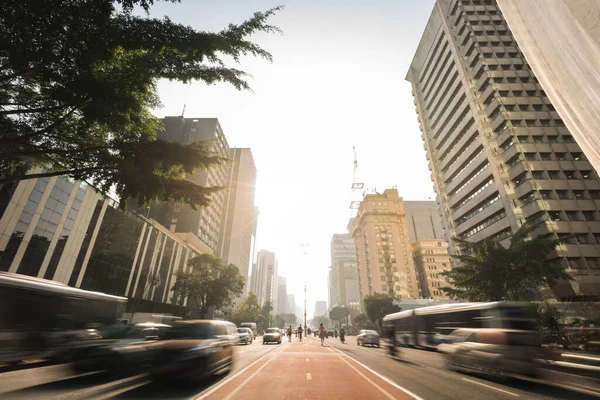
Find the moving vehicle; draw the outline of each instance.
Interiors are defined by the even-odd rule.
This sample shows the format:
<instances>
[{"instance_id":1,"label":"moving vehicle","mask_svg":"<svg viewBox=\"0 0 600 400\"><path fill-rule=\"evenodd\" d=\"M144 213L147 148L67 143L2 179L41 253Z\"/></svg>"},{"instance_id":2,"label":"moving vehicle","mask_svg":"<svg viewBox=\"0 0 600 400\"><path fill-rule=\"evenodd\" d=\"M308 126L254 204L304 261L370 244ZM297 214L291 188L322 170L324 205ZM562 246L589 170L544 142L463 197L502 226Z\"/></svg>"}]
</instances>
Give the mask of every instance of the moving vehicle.
<instances>
[{"instance_id":1,"label":"moving vehicle","mask_svg":"<svg viewBox=\"0 0 600 400\"><path fill-rule=\"evenodd\" d=\"M0 363L17 363L23 360L60 357L80 347L84 347L100 338L91 328L113 323L123 313L127 298L70 287L59 282L0 271Z\"/></svg>"},{"instance_id":2,"label":"moving vehicle","mask_svg":"<svg viewBox=\"0 0 600 400\"><path fill-rule=\"evenodd\" d=\"M248 344L252 344L254 337L253 332L248 328L237 328L237 330L239 338L238 344L242 344L243 343L247 345Z\"/></svg>"},{"instance_id":3,"label":"moving vehicle","mask_svg":"<svg viewBox=\"0 0 600 400\"><path fill-rule=\"evenodd\" d=\"M253 333L253 339L257 339L256 338L258 335L257 324L253 322L244 322L240 324L240 328L241 327L249 328Z\"/></svg>"},{"instance_id":4,"label":"moving vehicle","mask_svg":"<svg viewBox=\"0 0 600 400\"><path fill-rule=\"evenodd\" d=\"M467 368L490 374L500 374L536 376L537 372L536 359L542 359L544 356L537 333L532 331L482 328L484 329L458 329L448 336L448 342L438 345L438 351L444 354L447 365L451 368Z\"/></svg>"},{"instance_id":5,"label":"moving vehicle","mask_svg":"<svg viewBox=\"0 0 600 400\"><path fill-rule=\"evenodd\" d=\"M467 328L478 329L486 328L505 329L512 329L530 331L535 330L535 314L529 304L512 302L491 302L487 303L455 303L403 311L385 316L383 320L384 335L393 339L396 345L436 349L439 344L447 342L448 335L457 329Z\"/></svg>"},{"instance_id":6,"label":"moving vehicle","mask_svg":"<svg viewBox=\"0 0 600 400\"><path fill-rule=\"evenodd\" d=\"M357 345L364 345L362 346L368 345L380 347L380 336L378 332L374 330L361 330L357 336Z\"/></svg>"},{"instance_id":7,"label":"moving vehicle","mask_svg":"<svg viewBox=\"0 0 600 400\"><path fill-rule=\"evenodd\" d=\"M263 336L263 345L271 342L275 342L279 345L282 341L282 336L278 328L267 328L267 329Z\"/></svg>"},{"instance_id":8,"label":"moving vehicle","mask_svg":"<svg viewBox=\"0 0 600 400\"><path fill-rule=\"evenodd\" d=\"M326 336L327 338L334 337L334 331L332 330L327 330L327 334Z\"/></svg>"},{"instance_id":9,"label":"moving vehicle","mask_svg":"<svg viewBox=\"0 0 600 400\"><path fill-rule=\"evenodd\" d=\"M233 362L233 348L238 340L237 328L232 322L218 320L184 320L173 323L173 327L166 332L163 340L154 341L143 345L152 357L149 371L154 380L196 380L204 378L232 366Z\"/></svg>"},{"instance_id":10,"label":"moving vehicle","mask_svg":"<svg viewBox=\"0 0 600 400\"><path fill-rule=\"evenodd\" d=\"M152 355L144 345L149 341L161 339L171 327L165 324L149 323L142 323L133 325L113 325L100 329L102 339L91 345L76 352L73 357L73 368L78 373L100 370L108 371L119 374L134 373L142 368L152 359Z\"/></svg>"}]
</instances>

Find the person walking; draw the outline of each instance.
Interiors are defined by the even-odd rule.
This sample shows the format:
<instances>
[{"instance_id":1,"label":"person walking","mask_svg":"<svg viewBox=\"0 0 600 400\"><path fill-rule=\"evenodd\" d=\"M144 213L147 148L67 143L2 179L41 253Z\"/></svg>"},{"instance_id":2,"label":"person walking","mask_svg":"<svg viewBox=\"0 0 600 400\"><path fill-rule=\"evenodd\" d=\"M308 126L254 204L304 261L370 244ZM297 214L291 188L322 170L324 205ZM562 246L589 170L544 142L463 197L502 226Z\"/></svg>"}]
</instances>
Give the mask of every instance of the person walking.
<instances>
[{"instance_id":1,"label":"person walking","mask_svg":"<svg viewBox=\"0 0 600 400\"><path fill-rule=\"evenodd\" d=\"M299 326L297 330L297 335L299 338L301 343L302 339L302 335L303 331L302 325L299 325Z\"/></svg>"},{"instance_id":2,"label":"person walking","mask_svg":"<svg viewBox=\"0 0 600 400\"><path fill-rule=\"evenodd\" d=\"M327 334L327 332L325 328L322 323L321 323L319 327L319 336L321 340L321 345L324 346L324 340Z\"/></svg>"},{"instance_id":3,"label":"person walking","mask_svg":"<svg viewBox=\"0 0 600 400\"><path fill-rule=\"evenodd\" d=\"M291 325L290 325L287 331L287 335L289 340L287 341L291 342L292 338L292 329Z\"/></svg>"}]
</instances>

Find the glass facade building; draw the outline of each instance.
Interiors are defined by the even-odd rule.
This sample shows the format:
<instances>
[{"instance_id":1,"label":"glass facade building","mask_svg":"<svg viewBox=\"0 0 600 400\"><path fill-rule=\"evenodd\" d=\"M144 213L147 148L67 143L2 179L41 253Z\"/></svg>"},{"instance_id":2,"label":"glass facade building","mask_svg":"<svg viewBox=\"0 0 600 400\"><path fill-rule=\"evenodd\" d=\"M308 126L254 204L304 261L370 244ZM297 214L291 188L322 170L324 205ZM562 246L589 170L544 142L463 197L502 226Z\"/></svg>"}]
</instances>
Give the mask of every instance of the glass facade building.
<instances>
[{"instance_id":1,"label":"glass facade building","mask_svg":"<svg viewBox=\"0 0 600 400\"><path fill-rule=\"evenodd\" d=\"M139 215L120 210L116 201L102 195L84 182L71 180L59 177L28 180L0 186L0 271L16 273L58 281L71 286L154 303L175 304L171 290L176 272L187 267L187 261L202 251L160 225ZM178 301L179 305L185 305L185 301Z\"/></svg>"}]
</instances>

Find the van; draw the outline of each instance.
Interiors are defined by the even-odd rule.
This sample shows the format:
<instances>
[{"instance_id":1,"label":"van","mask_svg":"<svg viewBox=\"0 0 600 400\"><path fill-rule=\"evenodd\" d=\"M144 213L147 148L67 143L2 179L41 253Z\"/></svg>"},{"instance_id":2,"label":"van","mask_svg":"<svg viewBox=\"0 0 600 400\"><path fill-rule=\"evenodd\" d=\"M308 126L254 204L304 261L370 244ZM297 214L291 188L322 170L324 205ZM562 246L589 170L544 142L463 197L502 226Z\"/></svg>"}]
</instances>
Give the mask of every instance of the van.
<instances>
[{"instance_id":1,"label":"van","mask_svg":"<svg viewBox=\"0 0 600 400\"><path fill-rule=\"evenodd\" d=\"M255 340L258 334L257 329L257 324L252 322L244 322L240 324L240 328L241 327L249 328L253 333L253 337Z\"/></svg>"}]
</instances>

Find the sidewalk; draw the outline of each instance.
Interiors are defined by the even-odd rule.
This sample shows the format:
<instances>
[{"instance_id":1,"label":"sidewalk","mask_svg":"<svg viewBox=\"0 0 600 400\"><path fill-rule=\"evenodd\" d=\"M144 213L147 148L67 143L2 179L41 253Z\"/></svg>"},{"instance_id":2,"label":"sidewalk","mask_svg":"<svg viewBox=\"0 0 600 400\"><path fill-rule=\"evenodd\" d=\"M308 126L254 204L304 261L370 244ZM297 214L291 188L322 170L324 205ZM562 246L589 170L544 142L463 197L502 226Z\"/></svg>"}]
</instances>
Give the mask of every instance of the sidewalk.
<instances>
[{"instance_id":1,"label":"sidewalk","mask_svg":"<svg viewBox=\"0 0 600 400\"><path fill-rule=\"evenodd\" d=\"M314 400L325 399L329 400L342 398L349 399L361 398L368 399L419 399L417 397L337 350L327 345L321 346L319 338L307 337L301 343L297 338L290 343L284 342L276 349L238 373L228 378L197 398L197 400L210 399L309 399Z\"/></svg>"}]
</instances>

